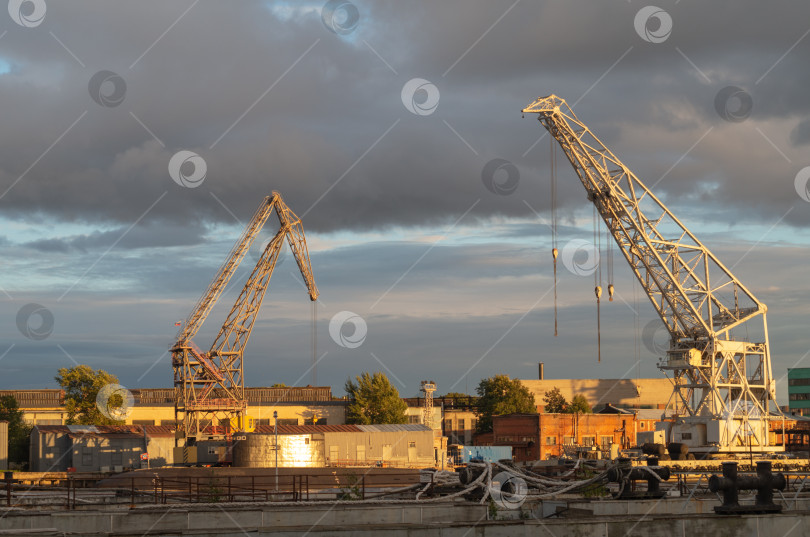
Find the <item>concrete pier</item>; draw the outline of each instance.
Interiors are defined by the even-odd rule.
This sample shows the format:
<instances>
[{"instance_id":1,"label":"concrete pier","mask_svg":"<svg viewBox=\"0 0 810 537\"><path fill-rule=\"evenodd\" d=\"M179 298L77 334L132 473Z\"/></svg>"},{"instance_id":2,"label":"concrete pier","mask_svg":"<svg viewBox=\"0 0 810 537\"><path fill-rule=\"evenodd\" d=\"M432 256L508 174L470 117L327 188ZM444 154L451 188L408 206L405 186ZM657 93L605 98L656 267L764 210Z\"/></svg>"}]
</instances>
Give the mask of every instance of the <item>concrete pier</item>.
<instances>
[{"instance_id":1,"label":"concrete pier","mask_svg":"<svg viewBox=\"0 0 810 537\"><path fill-rule=\"evenodd\" d=\"M490 537L549 534L559 537L597 537L620 536L669 537L673 535L739 535L769 537L776 535L810 535L810 515L806 499L797 507L801 510L776 515L719 516L712 513L709 503L683 513L676 512L684 505L676 499L659 501L614 502L610 501L576 502L566 505L565 501L525 504L522 510L492 512L487 506L464 502L419 505L407 504L360 505L340 504L285 506L266 504L224 504L121 508L91 511L39 510L5 510L0 521L0 534L78 535L125 536L193 535L197 537L263 534L293 536L316 535L367 535L371 537L384 532L386 537L413 536L459 537L472 535ZM543 518L561 507L566 508L560 515L566 518Z\"/></svg>"}]
</instances>

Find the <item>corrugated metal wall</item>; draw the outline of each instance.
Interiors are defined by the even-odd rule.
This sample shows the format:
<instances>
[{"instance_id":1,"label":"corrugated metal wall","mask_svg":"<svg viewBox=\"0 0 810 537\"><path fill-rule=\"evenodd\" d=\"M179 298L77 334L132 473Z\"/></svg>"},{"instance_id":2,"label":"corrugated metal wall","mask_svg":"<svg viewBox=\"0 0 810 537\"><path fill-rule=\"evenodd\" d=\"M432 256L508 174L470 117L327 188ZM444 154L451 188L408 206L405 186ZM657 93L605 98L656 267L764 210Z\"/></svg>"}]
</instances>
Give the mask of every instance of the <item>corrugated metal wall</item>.
<instances>
[{"instance_id":1,"label":"corrugated metal wall","mask_svg":"<svg viewBox=\"0 0 810 537\"><path fill-rule=\"evenodd\" d=\"M362 466L380 463L384 466L405 467L425 467L434 465L433 432L430 430L416 431L410 430L401 430L397 431L372 431L352 433L336 432L324 433L324 445L325 461L328 466Z\"/></svg>"}]
</instances>

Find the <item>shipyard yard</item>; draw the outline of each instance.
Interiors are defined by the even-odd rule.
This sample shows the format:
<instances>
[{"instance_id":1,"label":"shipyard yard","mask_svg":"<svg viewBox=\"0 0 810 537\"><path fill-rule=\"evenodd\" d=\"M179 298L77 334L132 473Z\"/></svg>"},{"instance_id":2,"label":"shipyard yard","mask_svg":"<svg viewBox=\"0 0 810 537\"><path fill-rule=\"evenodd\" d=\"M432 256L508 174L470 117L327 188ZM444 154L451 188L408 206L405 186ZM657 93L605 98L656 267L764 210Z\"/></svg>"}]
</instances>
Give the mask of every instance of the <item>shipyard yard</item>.
<instances>
[{"instance_id":1,"label":"shipyard yard","mask_svg":"<svg viewBox=\"0 0 810 537\"><path fill-rule=\"evenodd\" d=\"M810 537L810 282L806 277L810 246L810 77L810 4L790 0L773 7L749 0L728 6L544 0L407 2L364 0L103 3L94 1L8 0L8 15L0 15L0 102L4 111L0 147L0 536L300 536L551 537L712 536Z\"/></svg>"}]
</instances>

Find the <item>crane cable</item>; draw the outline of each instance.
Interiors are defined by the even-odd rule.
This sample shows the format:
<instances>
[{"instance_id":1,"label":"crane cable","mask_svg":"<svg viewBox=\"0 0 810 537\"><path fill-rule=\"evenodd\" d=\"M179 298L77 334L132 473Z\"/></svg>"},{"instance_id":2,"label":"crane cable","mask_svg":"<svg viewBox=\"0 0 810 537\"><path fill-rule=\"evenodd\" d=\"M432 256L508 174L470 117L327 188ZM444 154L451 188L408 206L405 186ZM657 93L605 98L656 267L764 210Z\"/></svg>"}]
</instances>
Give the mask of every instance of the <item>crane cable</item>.
<instances>
[{"instance_id":1,"label":"crane cable","mask_svg":"<svg viewBox=\"0 0 810 537\"><path fill-rule=\"evenodd\" d=\"M613 301L614 292L615 290L614 286L613 253L613 241L611 235L610 228L606 226L605 236L607 252L607 272L609 301Z\"/></svg>"},{"instance_id":2,"label":"crane cable","mask_svg":"<svg viewBox=\"0 0 810 537\"><path fill-rule=\"evenodd\" d=\"M552 253L553 259L554 283L554 336L558 336L557 299L557 260L558 256L557 241L557 188L556 165L556 154L553 136L549 136L550 144L551 206Z\"/></svg>"},{"instance_id":3,"label":"crane cable","mask_svg":"<svg viewBox=\"0 0 810 537\"><path fill-rule=\"evenodd\" d=\"M598 231L597 210L594 203L593 212L593 220L594 242L596 261L596 266L594 272L594 288L597 304L597 348L598 362L601 362L601 322L600 305L602 292L601 283L602 279L601 268L601 235Z\"/></svg>"},{"instance_id":4,"label":"crane cable","mask_svg":"<svg viewBox=\"0 0 810 537\"><path fill-rule=\"evenodd\" d=\"M316 371L317 363L317 300L312 302L312 325L311 329L312 347L312 385L317 387L317 369Z\"/></svg>"}]
</instances>

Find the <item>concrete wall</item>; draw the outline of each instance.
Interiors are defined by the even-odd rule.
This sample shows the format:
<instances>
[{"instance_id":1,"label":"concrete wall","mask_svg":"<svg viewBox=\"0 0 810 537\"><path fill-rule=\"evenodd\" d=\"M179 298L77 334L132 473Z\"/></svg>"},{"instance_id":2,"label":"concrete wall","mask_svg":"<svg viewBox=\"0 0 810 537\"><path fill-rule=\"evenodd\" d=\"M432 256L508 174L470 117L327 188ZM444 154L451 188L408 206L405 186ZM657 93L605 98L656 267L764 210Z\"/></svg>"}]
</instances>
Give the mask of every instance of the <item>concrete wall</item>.
<instances>
[{"instance_id":1,"label":"concrete wall","mask_svg":"<svg viewBox=\"0 0 810 537\"><path fill-rule=\"evenodd\" d=\"M595 517L587 516L565 519L542 519L542 507L525 506L527 519L519 519L520 511L501 510L495 515L501 520L490 520L487 514L488 505L468 504L459 505L437 504L372 506L360 505L289 506L257 505L170 506L109 511L67 511L63 510L13 511L0 518L0 529L9 533L54 528L57 533L104 535L193 535L197 537L234 537L249 534L282 533L289 536L323 535L410 537L414 536L459 537L505 537L547 535L557 537L620 537L635 536L656 537L716 535L762 537L807 536L810 523L808 512L796 511L775 515L719 516L712 513L698 513L683 515L650 513L650 502L633 502L646 511L638 514Z\"/></svg>"}]
</instances>

